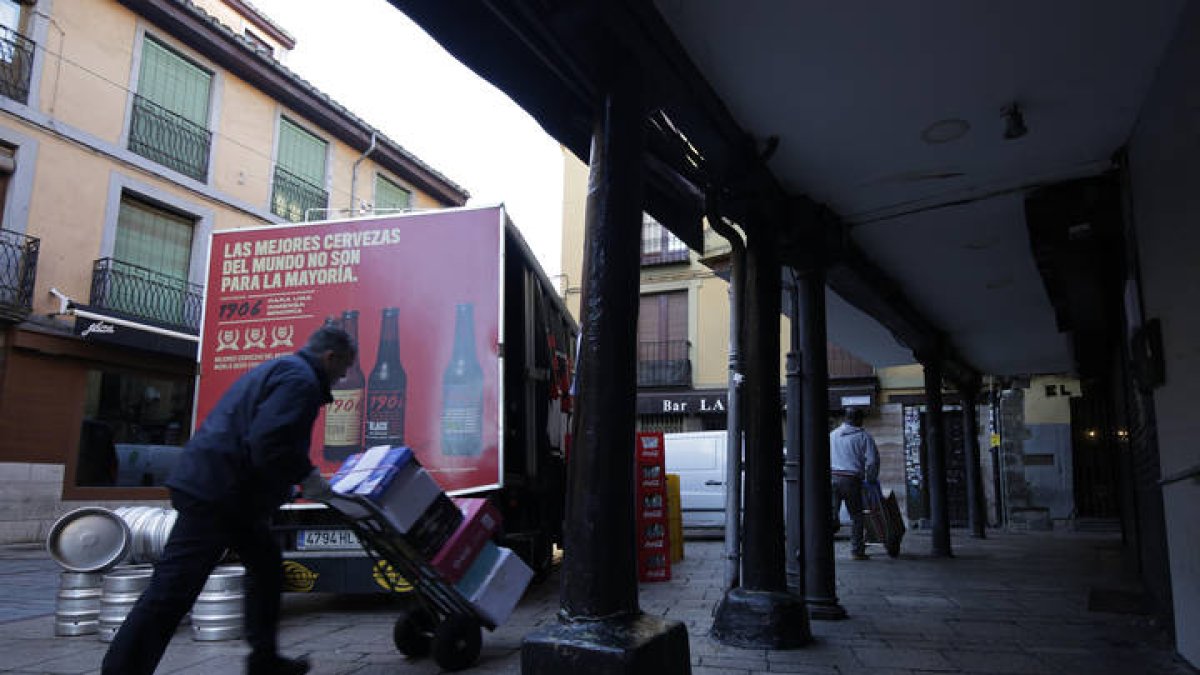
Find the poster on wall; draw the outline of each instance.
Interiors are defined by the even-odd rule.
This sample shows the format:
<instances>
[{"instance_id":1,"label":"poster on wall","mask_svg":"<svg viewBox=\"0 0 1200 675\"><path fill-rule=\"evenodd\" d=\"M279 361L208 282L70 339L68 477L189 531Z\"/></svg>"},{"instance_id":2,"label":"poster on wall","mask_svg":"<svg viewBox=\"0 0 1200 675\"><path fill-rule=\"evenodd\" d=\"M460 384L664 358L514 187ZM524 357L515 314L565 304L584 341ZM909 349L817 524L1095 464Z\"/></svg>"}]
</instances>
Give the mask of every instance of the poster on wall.
<instances>
[{"instance_id":1,"label":"poster on wall","mask_svg":"<svg viewBox=\"0 0 1200 675\"><path fill-rule=\"evenodd\" d=\"M334 401L322 411L313 430L311 460L325 475L333 474L347 456L377 445L408 445L446 491L460 494L501 484L501 433L500 289L504 215L501 207L444 210L374 218L222 231L213 234L201 340L196 424L200 424L225 391L252 367L302 348L310 334L326 323L346 328L359 344L358 358L345 377L331 385Z\"/></svg>"}]
</instances>

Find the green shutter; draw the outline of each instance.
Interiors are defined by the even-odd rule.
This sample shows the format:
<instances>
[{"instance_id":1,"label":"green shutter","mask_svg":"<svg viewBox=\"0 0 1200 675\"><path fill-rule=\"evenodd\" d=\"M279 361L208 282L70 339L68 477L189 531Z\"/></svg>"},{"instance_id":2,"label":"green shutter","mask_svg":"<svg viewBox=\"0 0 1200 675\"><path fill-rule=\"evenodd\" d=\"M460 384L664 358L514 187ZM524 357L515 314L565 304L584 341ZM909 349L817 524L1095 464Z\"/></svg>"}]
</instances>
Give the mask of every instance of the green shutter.
<instances>
[{"instance_id":1,"label":"green shutter","mask_svg":"<svg viewBox=\"0 0 1200 675\"><path fill-rule=\"evenodd\" d=\"M188 278L193 229L193 221L145 204L124 197L121 202L113 258L119 261L146 268L158 273L181 280Z\"/></svg>"},{"instance_id":2,"label":"green shutter","mask_svg":"<svg viewBox=\"0 0 1200 675\"><path fill-rule=\"evenodd\" d=\"M277 158L279 166L291 174L319 188L323 188L325 180L326 143L285 118L281 117Z\"/></svg>"},{"instance_id":3,"label":"green shutter","mask_svg":"<svg viewBox=\"0 0 1200 675\"><path fill-rule=\"evenodd\" d=\"M411 204L411 193L380 174L376 174L374 204L375 210L392 209L409 209Z\"/></svg>"},{"instance_id":4,"label":"green shutter","mask_svg":"<svg viewBox=\"0 0 1200 675\"><path fill-rule=\"evenodd\" d=\"M203 128L207 128L207 124L211 83L211 74L193 64L151 38L146 38L143 43L137 94Z\"/></svg>"}]
</instances>

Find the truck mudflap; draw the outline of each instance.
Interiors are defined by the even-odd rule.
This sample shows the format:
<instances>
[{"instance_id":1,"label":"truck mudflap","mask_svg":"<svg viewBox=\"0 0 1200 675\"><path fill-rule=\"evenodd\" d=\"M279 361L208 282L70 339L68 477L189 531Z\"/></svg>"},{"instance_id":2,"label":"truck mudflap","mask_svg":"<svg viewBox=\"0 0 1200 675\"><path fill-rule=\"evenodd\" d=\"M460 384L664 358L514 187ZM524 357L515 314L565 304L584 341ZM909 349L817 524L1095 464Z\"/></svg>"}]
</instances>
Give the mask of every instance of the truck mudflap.
<instances>
[{"instance_id":1,"label":"truck mudflap","mask_svg":"<svg viewBox=\"0 0 1200 675\"><path fill-rule=\"evenodd\" d=\"M365 553L352 555L308 554L285 553L283 563L284 591L299 593L344 593L348 594L407 593L413 588L405 582L399 580L398 591L393 591L387 579L402 580L386 561L373 562Z\"/></svg>"}]
</instances>

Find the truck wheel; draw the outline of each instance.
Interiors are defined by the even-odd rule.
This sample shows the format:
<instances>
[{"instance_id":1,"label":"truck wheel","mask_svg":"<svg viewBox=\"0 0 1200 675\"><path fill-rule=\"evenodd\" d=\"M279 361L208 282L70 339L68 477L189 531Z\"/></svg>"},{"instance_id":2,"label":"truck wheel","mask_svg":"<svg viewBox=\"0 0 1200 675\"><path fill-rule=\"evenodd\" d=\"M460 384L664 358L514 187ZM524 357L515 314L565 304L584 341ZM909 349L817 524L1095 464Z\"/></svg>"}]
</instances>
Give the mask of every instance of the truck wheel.
<instances>
[{"instance_id":1,"label":"truck wheel","mask_svg":"<svg viewBox=\"0 0 1200 675\"><path fill-rule=\"evenodd\" d=\"M431 649L432 637L427 627L428 623L420 610L402 610L394 623L393 640L398 651L408 657L413 658L420 658L428 655Z\"/></svg>"},{"instance_id":2,"label":"truck wheel","mask_svg":"<svg viewBox=\"0 0 1200 675\"><path fill-rule=\"evenodd\" d=\"M448 616L435 627L433 638L433 659L438 666L449 671L461 670L474 664L478 658L481 648L481 633L479 623L471 617L453 614Z\"/></svg>"}]
</instances>

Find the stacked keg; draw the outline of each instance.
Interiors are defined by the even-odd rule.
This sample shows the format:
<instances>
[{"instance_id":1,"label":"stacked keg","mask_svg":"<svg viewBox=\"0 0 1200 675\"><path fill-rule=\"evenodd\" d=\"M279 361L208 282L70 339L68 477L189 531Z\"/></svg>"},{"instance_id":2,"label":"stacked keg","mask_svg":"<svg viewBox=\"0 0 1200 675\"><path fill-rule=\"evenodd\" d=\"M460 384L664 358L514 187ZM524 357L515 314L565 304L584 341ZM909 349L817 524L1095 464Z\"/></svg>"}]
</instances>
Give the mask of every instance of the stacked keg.
<instances>
[{"instance_id":1,"label":"stacked keg","mask_svg":"<svg viewBox=\"0 0 1200 675\"><path fill-rule=\"evenodd\" d=\"M176 510L147 506L117 507L115 514L121 517L129 527L131 539L129 563L153 563L159 559L177 517Z\"/></svg>"},{"instance_id":2,"label":"stacked keg","mask_svg":"<svg viewBox=\"0 0 1200 675\"><path fill-rule=\"evenodd\" d=\"M127 565L115 568L103 576L97 630L100 640L106 642L112 641L124 620L149 583L152 575L152 567L148 565Z\"/></svg>"},{"instance_id":3,"label":"stacked keg","mask_svg":"<svg viewBox=\"0 0 1200 675\"><path fill-rule=\"evenodd\" d=\"M47 552L65 571L61 574L56 606L55 634L66 636L98 633L103 593L102 575L128 556L131 540L130 531L124 520L109 510L99 507L84 507L70 512L59 518L51 528L47 541Z\"/></svg>"},{"instance_id":4,"label":"stacked keg","mask_svg":"<svg viewBox=\"0 0 1200 675\"><path fill-rule=\"evenodd\" d=\"M146 506L129 506L111 511L101 507L84 507L67 513L54 524L47 539L47 549L53 559L63 567L57 599L55 634L61 636L97 634L101 641L110 642L150 581L154 564L160 557L178 514L175 510ZM200 641L239 639L243 635L244 612L243 608L245 569L240 565L220 565L210 575L191 611L193 639Z\"/></svg>"},{"instance_id":5,"label":"stacked keg","mask_svg":"<svg viewBox=\"0 0 1200 675\"><path fill-rule=\"evenodd\" d=\"M193 638L198 641L214 641L238 639L243 635L244 615L244 588L245 568L240 565L219 565L210 575L191 610L191 618Z\"/></svg>"}]
</instances>

